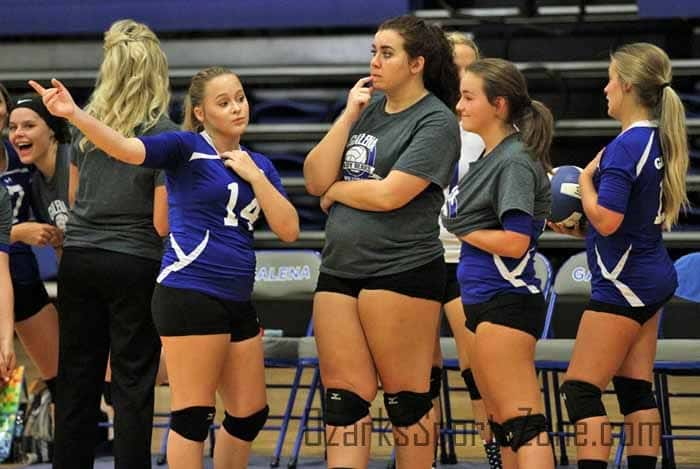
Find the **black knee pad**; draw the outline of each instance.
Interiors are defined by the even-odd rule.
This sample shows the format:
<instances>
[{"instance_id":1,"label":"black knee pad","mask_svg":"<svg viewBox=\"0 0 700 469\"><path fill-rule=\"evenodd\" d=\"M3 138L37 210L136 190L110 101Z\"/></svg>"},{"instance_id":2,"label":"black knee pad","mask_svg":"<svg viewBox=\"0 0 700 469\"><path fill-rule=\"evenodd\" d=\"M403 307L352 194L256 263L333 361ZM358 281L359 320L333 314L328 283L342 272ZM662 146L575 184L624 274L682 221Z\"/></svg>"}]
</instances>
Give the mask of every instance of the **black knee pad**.
<instances>
[{"instance_id":1,"label":"black knee pad","mask_svg":"<svg viewBox=\"0 0 700 469\"><path fill-rule=\"evenodd\" d=\"M237 438L245 441L252 442L263 427L268 417L269 411L269 406L266 405L263 409L246 417L235 417L225 412L225 417L222 422L222 425L229 434Z\"/></svg>"},{"instance_id":2,"label":"black knee pad","mask_svg":"<svg viewBox=\"0 0 700 469\"><path fill-rule=\"evenodd\" d=\"M508 446L505 430L504 430L503 426L492 420L488 420L489 425L495 441L499 446Z\"/></svg>"},{"instance_id":3,"label":"black knee pad","mask_svg":"<svg viewBox=\"0 0 700 469\"><path fill-rule=\"evenodd\" d=\"M210 427L214 419L215 413L215 407L211 406L194 406L174 411L171 414L170 429L176 432L183 437L189 440L201 442L206 440Z\"/></svg>"},{"instance_id":4,"label":"black knee pad","mask_svg":"<svg viewBox=\"0 0 700 469\"><path fill-rule=\"evenodd\" d=\"M587 418L607 415L606 411L601 398L602 392L598 387L590 383L576 380L570 380L563 383L560 388L560 392L564 400L569 416L571 422L575 423L583 419Z\"/></svg>"},{"instance_id":5,"label":"black knee pad","mask_svg":"<svg viewBox=\"0 0 700 469\"><path fill-rule=\"evenodd\" d=\"M510 446L513 452L517 452L522 446L526 444L541 433L547 431L546 419L543 414L531 414L513 418L506 421L502 424L505 433L507 446Z\"/></svg>"},{"instance_id":6,"label":"black knee pad","mask_svg":"<svg viewBox=\"0 0 700 469\"><path fill-rule=\"evenodd\" d=\"M331 388L326 390L325 399L325 423L334 426L345 426L352 425L369 414L370 403L366 401L358 395L351 391L340 389Z\"/></svg>"},{"instance_id":7,"label":"black knee pad","mask_svg":"<svg viewBox=\"0 0 700 469\"><path fill-rule=\"evenodd\" d=\"M384 403L389 418L393 426L398 427L407 427L418 423L432 408L432 401L430 397L430 393L417 393L409 391L401 391L394 394L388 393L384 393Z\"/></svg>"},{"instance_id":8,"label":"black knee pad","mask_svg":"<svg viewBox=\"0 0 700 469\"><path fill-rule=\"evenodd\" d=\"M442 380L442 368L433 366L431 369L430 382L430 391L429 389L430 398L433 399L440 397L440 393Z\"/></svg>"},{"instance_id":9,"label":"black knee pad","mask_svg":"<svg viewBox=\"0 0 700 469\"><path fill-rule=\"evenodd\" d=\"M473 376L473 374L470 368L466 368L468 369L463 370L461 374L465 383L465 385L469 393L470 397L472 401L481 400L482 398Z\"/></svg>"},{"instance_id":10,"label":"black knee pad","mask_svg":"<svg viewBox=\"0 0 700 469\"><path fill-rule=\"evenodd\" d=\"M640 410L656 409L657 405L652 388L652 383L648 381L619 376L613 377L613 384L616 391L620 412L625 416Z\"/></svg>"}]
</instances>

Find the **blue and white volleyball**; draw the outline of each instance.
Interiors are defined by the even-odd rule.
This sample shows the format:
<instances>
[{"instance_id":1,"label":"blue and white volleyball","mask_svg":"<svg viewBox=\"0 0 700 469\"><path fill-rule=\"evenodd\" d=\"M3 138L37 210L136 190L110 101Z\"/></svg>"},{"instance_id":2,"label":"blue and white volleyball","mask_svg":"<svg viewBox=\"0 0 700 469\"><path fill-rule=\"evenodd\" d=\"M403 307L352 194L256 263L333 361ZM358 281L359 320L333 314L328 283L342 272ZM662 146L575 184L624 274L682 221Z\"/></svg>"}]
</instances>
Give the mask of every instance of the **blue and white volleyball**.
<instances>
[{"instance_id":1,"label":"blue and white volleyball","mask_svg":"<svg viewBox=\"0 0 700 469\"><path fill-rule=\"evenodd\" d=\"M572 228L576 226L580 222L584 215L582 206L579 182L579 177L582 171L580 167L570 165L553 168L551 179L552 209L550 220L555 223L562 223L565 227Z\"/></svg>"}]
</instances>

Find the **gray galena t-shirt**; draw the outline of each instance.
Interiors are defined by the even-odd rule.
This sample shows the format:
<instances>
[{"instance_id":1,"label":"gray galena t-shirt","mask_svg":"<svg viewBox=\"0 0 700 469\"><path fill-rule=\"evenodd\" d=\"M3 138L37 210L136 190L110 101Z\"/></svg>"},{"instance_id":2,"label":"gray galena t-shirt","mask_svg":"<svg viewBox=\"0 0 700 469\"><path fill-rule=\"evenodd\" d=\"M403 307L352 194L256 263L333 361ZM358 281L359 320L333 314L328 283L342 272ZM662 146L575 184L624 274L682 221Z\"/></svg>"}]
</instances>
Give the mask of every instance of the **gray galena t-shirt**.
<instances>
[{"instance_id":1,"label":"gray galena t-shirt","mask_svg":"<svg viewBox=\"0 0 700 469\"><path fill-rule=\"evenodd\" d=\"M0 251L8 252L10 243L10 235L13 222L13 211L11 198L4 185L0 185L0 246L8 248Z\"/></svg>"},{"instance_id":2,"label":"gray galena t-shirt","mask_svg":"<svg viewBox=\"0 0 700 469\"><path fill-rule=\"evenodd\" d=\"M31 190L35 217L39 222L52 224L65 232L69 214L68 188L69 184L69 171L71 146L67 144L58 145L54 175L47 179L39 170L33 174Z\"/></svg>"},{"instance_id":3,"label":"gray galena t-shirt","mask_svg":"<svg viewBox=\"0 0 700 469\"><path fill-rule=\"evenodd\" d=\"M520 210L530 215L536 220L543 220L549 216L551 203L551 195L549 179L542 164L535 160L520 139L519 134L515 133L507 137L487 155L472 163L468 171L453 189L448 198L442 211L441 219L446 229L460 237L480 229L502 229L502 217L508 210Z\"/></svg>"},{"instance_id":4,"label":"gray galena t-shirt","mask_svg":"<svg viewBox=\"0 0 700 469\"><path fill-rule=\"evenodd\" d=\"M77 166L80 174L75 202L68 221L64 247L97 248L160 261L162 254L162 242L153 225L153 199L155 187L165 184L162 171L127 164L110 157L100 150L88 145L85 152L80 149L79 145L82 135L78 133L73 138L73 147L71 162ZM154 127L143 133L137 132L137 135L153 135L179 128L167 118L162 118Z\"/></svg>"},{"instance_id":5,"label":"gray galena t-shirt","mask_svg":"<svg viewBox=\"0 0 700 469\"><path fill-rule=\"evenodd\" d=\"M443 248L439 238L438 215L444 199L442 190L449 182L460 153L460 136L458 124L452 112L434 94L429 94L414 105L398 113L388 114L385 110L386 99L382 95L372 100L352 129L345 150L342 166L343 180L382 179L395 169L432 182L425 190L403 207L389 212L376 212L359 210L337 203L332 205L325 230L326 236L321 271L333 275L346 278L359 278L394 274L421 266L443 255Z\"/></svg>"}]
</instances>

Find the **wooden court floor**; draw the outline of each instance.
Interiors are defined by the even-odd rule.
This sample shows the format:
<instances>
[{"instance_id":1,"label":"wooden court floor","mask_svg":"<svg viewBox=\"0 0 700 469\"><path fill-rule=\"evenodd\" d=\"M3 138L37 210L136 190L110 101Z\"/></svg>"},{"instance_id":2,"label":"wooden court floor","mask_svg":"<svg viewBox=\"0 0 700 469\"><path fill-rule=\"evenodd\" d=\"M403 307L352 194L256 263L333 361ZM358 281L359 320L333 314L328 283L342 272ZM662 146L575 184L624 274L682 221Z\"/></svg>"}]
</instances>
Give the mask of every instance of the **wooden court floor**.
<instances>
[{"instance_id":1,"label":"wooden court floor","mask_svg":"<svg viewBox=\"0 0 700 469\"><path fill-rule=\"evenodd\" d=\"M682 399L672 399L671 405L673 423L677 425L700 425L700 399ZM483 459L483 449L478 437L469 435L456 437L456 452L459 461L479 461ZM700 467L700 441L676 441L675 446L676 463L691 467ZM455 391L450 394L453 414L454 418L471 419L471 409L467 392ZM263 456L272 455L278 435L277 431L262 431L252 446L255 453ZM670 377L669 382L671 392L700 392L700 377ZM319 435L312 433L305 437L300 457L322 457L323 452L322 440ZM372 453L374 459L388 459L392 450L390 437L374 434ZM287 402L288 391L284 389L268 389L268 399L272 414L281 414ZM278 384L291 383L293 376L293 369L269 369L266 374L268 384ZM160 413L167 413L169 409L169 387L160 385L156 390L155 412ZM293 420L287 435L280 466L286 465L298 427L297 423ZM22 348L17 341L18 363L27 365L28 369L27 375L30 380L38 375ZM605 395L604 400L608 413L612 420L621 420L614 395ZM294 412L297 416L301 412L308 392L302 389L297 396ZM153 438L153 454L158 453L163 433L163 429L154 429ZM383 401L380 392L378 397L372 404L371 412L375 416L383 412ZM450 372L449 377L451 386L457 387L463 386L463 381L457 372ZM567 445L570 462L575 462L575 449L573 439ZM223 409L220 402L217 402L217 423L223 418ZM307 370L304 375L303 383L308 384L311 378L312 370ZM313 408L320 409L319 398L317 394ZM315 416L320 413L316 409ZM13 467L0 465L0 467ZM275 423L271 420L267 423Z\"/></svg>"}]
</instances>

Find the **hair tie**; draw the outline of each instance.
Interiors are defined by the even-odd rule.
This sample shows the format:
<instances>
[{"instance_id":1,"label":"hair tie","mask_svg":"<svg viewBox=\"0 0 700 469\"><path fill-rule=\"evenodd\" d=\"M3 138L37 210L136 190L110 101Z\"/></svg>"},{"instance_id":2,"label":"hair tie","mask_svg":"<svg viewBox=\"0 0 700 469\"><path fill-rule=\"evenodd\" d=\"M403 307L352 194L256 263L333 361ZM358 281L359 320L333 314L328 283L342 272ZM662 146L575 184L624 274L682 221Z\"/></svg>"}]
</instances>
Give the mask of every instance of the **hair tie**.
<instances>
[{"instance_id":1,"label":"hair tie","mask_svg":"<svg viewBox=\"0 0 700 469\"><path fill-rule=\"evenodd\" d=\"M666 82L662 84L661 87L662 90L667 87L670 87L671 85L671 83L670 82Z\"/></svg>"}]
</instances>

